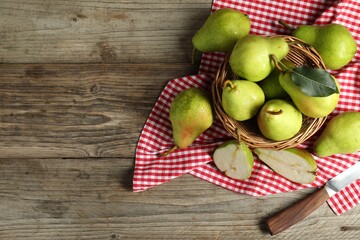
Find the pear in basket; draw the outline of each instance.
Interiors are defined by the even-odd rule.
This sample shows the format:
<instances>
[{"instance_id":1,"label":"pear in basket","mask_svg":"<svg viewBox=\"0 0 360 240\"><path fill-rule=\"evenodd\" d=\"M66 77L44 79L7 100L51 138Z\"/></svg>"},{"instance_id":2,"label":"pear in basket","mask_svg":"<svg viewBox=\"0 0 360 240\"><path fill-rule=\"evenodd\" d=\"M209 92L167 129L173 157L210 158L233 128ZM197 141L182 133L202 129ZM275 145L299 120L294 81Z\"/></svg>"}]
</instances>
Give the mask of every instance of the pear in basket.
<instances>
[{"instance_id":1,"label":"pear in basket","mask_svg":"<svg viewBox=\"0 0 360 240\"><path fill-rule=\"evenodd\" d=\"M289 50L289 46L284 37L279 36L273 37L269 37L254 35L248 35L238 40L230 56L229 63L231 68L233 72L242 78L247 80L256 82L262 80L268 76L274 68L275 66L271 60L270 56L273 55L280 61L288 54Z\"/></svg>"},{"instance_id":2,"label":"pear in basket","mask_svg":"<svg viewBox=\"0 0 360 240\"><path fill-rule=\"evenodd\" d=\"M265 95L265 99L267 100L274 99L286 99L290 98L290 97L280 84L279 81L279 77L281 73L281 71L277 68L275 68L265 79L260 81L261 82L257 82L263 91ZM286 68L291 69L296 68L295 64L288 60L284 59L281 62ZM285 71L287 69L281 69Z\"/></svg>"},{"instance_id":3,"label":"pear in basket","mask_svg":"<svg viewBox=\"0 0 360 240\"><path fill-rule=\"evenodd\" d=\"M173 100L171 104L169 112L169 116L172 127L173 134L173 138L175 145L173 148L161 155L161 156L165 156L178 148L185 148L192 144L195 140L199 136L212 125L214 117L213 112L212 103L209 95L204 91L202 89L193 87L185 90L179 93Z\"/></svg>"},{"instance_id":4,"label":"pear in basket","mask_svg":"<svg viewBox=\"0 0 360 240\"><path fill-rule=\"evenodd\" d=\"M269 139L276 141L280 141L292 138L294 136L299 132L302 126L302 114L291 101L286 100L282 99L271 99L264 104L261 109L257 117L257 121L259 129L264 136Z\"/></svg>"},{"instance_id":5,"label":"pear in basket","mask_svg":"<svg viewBox=\"0 0 360 240\"><path fill-rule=\"evenodd\" d=\"M242 38L248 34L250 30L250 21L248 16L239 11L232 9L224 8L216 11L209 16L204 24L195 34L192 40L194 47L198 50L202 52L228 52L232 50L238 39Z\"/></svg>"},{"instance_id":6,"label":"pear in basket","mask_svg":"<svg viewBox=\"0 0 360 240\"><path fill-rule=\"evenodd\" d=\"M260 87L255 83L250 81L244 80L226 80L223 85L222 98L222 106L224 111L230 116L234 119L238 121L244 121L253 118L258 112L264 103L265 101L265 97L264 93Z\"/></svg>"},{"instance_id":7,"label":"pear in basket","mask_svg":"<svg viewBox=\"0 0 360 240\"><path fill-rule=\"evenodd\" d=\"M335 77L331 76L334 80L338 91L328 96L321 97L315 96L310 96L304 93L291 79L291 74L288 72L280 74L279 79L280 84L290 96L292 100L298 109L305 115L309 117L315 118L319 118L324 117L330 114L336 107L339 100L340 88L338 81Z\"/></svg>"}]
</instances>

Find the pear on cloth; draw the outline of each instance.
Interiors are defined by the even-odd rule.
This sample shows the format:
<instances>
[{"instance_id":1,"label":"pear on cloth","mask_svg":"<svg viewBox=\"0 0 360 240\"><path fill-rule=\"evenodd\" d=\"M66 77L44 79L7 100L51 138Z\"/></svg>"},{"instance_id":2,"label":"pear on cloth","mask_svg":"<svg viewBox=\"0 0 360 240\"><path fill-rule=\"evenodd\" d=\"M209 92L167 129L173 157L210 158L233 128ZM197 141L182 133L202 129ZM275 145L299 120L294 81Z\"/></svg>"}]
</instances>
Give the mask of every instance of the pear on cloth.
<instances>
[{"instance_id":1,"label":"pear on cloth","mask_svg":"<svg viewBox=\"0 0 360 240\"><path fill-rule=\"evenodd\" d=\"M196 49L202 52L230 52L233 48L237 41L248 34L250 30L250 21L248 16L239 11L232 9L227 8L223 8L216 11L211 14L207 19L202 27L197 31L193 37L192 42L195 48Z\"/></svg>"},{"instance_id":2,"label":"pear on cloth","mask_svg":"<svg viewBox=\"0 0 360 240\"><path fill-rule=\"evenodd\" d=\"M350 31L344 26L340 24L333 23L320 26L312 25L301 25L295 28L292 27L286 24L284 21L280 20L279 23L283 25L292 31L292 35L304 41L308 44L315 48L315 50L319 53L325 64L328 69L335 70L339 69L343 67L349 63L355 55L357 50L357 46L355 40L352 35Z\"/></svg>"},{"instance_id":3,"label":"pear on cloth","mask_svg":"<svg viewBox=\"0 0 360 240\"><path fill-rule=\"evenodd\" d=\"M344 112L338 115L331 119L325 127L320 136L315 142L313 147L315 154L321 157L325 157L330 156L334 154L347 154L354 153L360 150L360 112L348 111L350 112Z\"/></svg>"},{"instance_id":4,"label":"pear on cloth","mask_svg":"<svg viewBox=\"0 0 360 240\"><path fill-rule=\"evenodd\" d=\"M232 140L224 143L217 147L213 155L213 159L215 164L219 170L223 172L228 177L240 180L244 180L250 177L252 172L254 160L252 153L247 145L241 141L236 140Z\"/></svg>"},{"instance_id":5,"label":"pear on cloth","mask_svg":"<svg viewBox=\"0 0 360 240\"><path fill-rule=\"evenodd\" d=\"M315 181L316 175L317 165L315 160L311 154L307 150L298 148L291 148L280 150L275 150L262 148L258 148L254 150L254 151L262 162L269 166L272 170L280 175L293 182L304 184L311 183Z\"/></svg>"},{"instance_id":6,"label":"pear on cloth","mask_svg":"<svg viewBox=\"0 0 360 240\"><path fill-rule=\"evenodd\" d=\"M172 127L173 134L173 138L175 145L172 149L164 153L162 156L166 156L173 151L178 148L185 148L191 145L195 140L198 137L206 130L211 127L214 118L213 114L212 103L209 95L202 89L193 87L185 90L179 93L173 100L170 107L169 116Z\"/></svg>"},{"instance_id":7,"label":"pear on cloth","mask_svg":"<svg viewBox=\"0 0 360 240\"><path fill-rule=\"evenodd\" d=\"M339 24L329 24L322 26L317 26L305 25L297 27L295 31L291 34L296 37L303 40L314 47L318 52L322 58L324 62L326 67L333 70L339 69L349 63L356 53L357 47L356 43L350 32L346 27Z\"/></svg>"}]
</instances>

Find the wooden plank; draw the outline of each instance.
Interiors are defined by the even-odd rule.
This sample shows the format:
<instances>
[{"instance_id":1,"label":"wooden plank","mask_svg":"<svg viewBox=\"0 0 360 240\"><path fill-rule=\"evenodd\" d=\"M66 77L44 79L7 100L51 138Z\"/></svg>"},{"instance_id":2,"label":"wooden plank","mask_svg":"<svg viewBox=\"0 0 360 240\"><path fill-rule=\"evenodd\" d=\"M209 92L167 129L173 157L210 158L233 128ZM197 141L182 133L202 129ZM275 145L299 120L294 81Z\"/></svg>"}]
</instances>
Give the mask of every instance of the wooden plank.
<instances>
[{"instance_id":1,"label":"wooden plank","mask_svg":"<svg viewBox=\"0 0 360 240\"><path fill-rule=\"evenodd\" d=\"M0 120L0 158L10 158L93 157L133 157L136 144L143 126L153 106L166 83L171 79L196 73L195 67L188 64L136 64L132 65L124 64L105 64L101 65L93 64L74 64L70 65L62 64L23 64L0 64Z\"/></svg>"},{"instance_id":2,"label":"wooden plank","mask_svg":"<svg viewBox=\"0 0 360 240\"><path fill-rule=\"evenodd\" d=\"M154 103L168 80L197 73L197 69L189 64L192 50L191 38L209 14L212 0L154 0L136 1L114 0L52 0L0 0L0 119L0 239L178 239L357 239L360 227L358 219L360 208L356 207L341 216L335 216L325 204L308 218L277 236L271 237L265 229L264 219L310 193L311 189L257 198L235 193L187 175L181 177L142 193L133 193L131 189L135 146L142 127Z\"/></svg>"},{"instance_id":3,"label":"wooden plank","mask_svg":"<svg viewBox=\"0 0 360 240\"><path fill-rule=\"evenodd\" d=\"M1 42L0 53L0 63L96 63L100 62L111 63L187 63L191 61L192 46L191 39L196 30L201 26L210 12L212 0L189 1L174 0L158 1L153 0L141 1L95 0L87 1L75 0L70 2L61 0L48 1L36 0L0 0L0 38Z\"/></svg>"},{"instance_id":4,"label":"wooden plank","mask_svg":"<svg viewBox=\"0 0 360 240\"><path fill-rule=\"evenodd\" d=\"M106 158L98 159L89 158L85 159L0 159L0 239L7 239L136 239L330 239L356 239L358 235L358 217L360 209L356 208L339 217L334 215L326 205L322 206L307 219L274 237L270 237L265 228L263 222L266 217L303 197L314 190L310 189L258 198L232 192L188 175L183 176L170 182L144 192L138 193L131 192L133 158ZM345 232L341 230L341 226L348 226Z\"/></svg>"}]
</instances>

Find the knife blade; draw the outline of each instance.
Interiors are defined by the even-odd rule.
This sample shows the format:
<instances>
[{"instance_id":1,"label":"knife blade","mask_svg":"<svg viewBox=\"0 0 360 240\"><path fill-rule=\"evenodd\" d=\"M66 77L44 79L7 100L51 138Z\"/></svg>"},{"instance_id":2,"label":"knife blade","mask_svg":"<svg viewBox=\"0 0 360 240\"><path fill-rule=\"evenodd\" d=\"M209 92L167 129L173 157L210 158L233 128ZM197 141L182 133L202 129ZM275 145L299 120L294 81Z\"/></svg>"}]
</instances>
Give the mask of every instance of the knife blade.
<instances>
[{"instance_id":1,"label":"knife blade","mask_svg":"<svg viewBox=\"0 0 360 240\"><path fill-rule=\"evenodd\" d=\"M354 181L360 178L360 161L359 161L338 175L327 182L324 187L320 188L310 195L291 206L274 215L266 220L266 224L271 235L274 235L285 230L295 224L302 220L318 208L324 203L332 196L345 187Z\"/></svg>"}]
</instances>

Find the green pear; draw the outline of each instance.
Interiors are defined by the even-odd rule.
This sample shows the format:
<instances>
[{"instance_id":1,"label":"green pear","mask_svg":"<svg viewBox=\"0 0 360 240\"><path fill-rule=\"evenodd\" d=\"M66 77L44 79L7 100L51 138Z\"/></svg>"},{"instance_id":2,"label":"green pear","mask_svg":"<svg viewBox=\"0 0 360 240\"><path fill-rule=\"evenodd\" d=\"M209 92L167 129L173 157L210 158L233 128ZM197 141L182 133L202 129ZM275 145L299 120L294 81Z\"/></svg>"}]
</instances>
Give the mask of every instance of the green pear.
<instances>
[{"instance_id":1,"label":"green pear","mask_svg":"<svg viewBox=\"0 0 360 240\"><path fill-rule=\"evenodd\" d=\"M211 14L207 19L204 24L195 34L192 40L194 47L198 50L202 52L230 52L233 48L237 40L245 36L249 33L250 29L250 21L248 16L239 11L227 8L223 8L216 11Z\"/></svg>"},{"instance_id":2,"label":"green pear","mask_svg":"<svg viewBox=\"0 0 360 240\"><path fill-rule=\"evenodd\" d=\"M315 160L311 154L307 150L298 148L291 148L280 150L265 149L261 148L254 149L254 151L262 162L263 162L267 165L275 172L289 180L296 183L305 184L311 183L316 180L316 175L317 165Z\"/></svg>"},{"instance_id":3,"label":"green pear","mask_svg":"<svg viewBox=\"0 0 360 240\"><path fill-rule=\"evenodd\" d=\"M261 109L257 117L257 121L260 132L267 138L276 141L280 141L288 139L294 136L298 133L301 128L302 124L302 114L290 101L281 99L273 99L268 101L267 101Z\"/></svg>"},{"instance_id":4,"label":"green pear","mask_svg":"<svg viewBox=\"0 0 360 240\"><path fill-rule=\"evenodd\" d=\"M252 172L254 160L252 153L249 148L246 144L242 142L238 142L237 140L231 140L233 141L228 141L224 143L217 147L213 155L213 159L215 164L220 171L224 172L226 176L236 179L240 180L244 180L250 177Z\"/></svg>"},{"instance_id":5,"label":"green pear","mask_svg":"<svg viewBox=\"0 0 360 240\"><path fill-rule=\"evenodd\" d=\"M267 100L274 99L285 99L290 98L290 97L280 84L279 81L280 70L276 68L274 68L272 72L263 80L261 80L258 84L262 89L265 95L265 99ZM285 59L284 59L280 62L286 67L292 70L295 66L295 64ZM286 68L282 69L286 71Z\"/></svg>"},{"instance_id":6,"label":"green pear","mask_svg":"<svg viewBox=\"0 0 360 240\"><path fill-rule=\"evenodd\" d=\"M229 63L231 68L234 73L243 78L247 80L256 82L262 80L268 76L271 72L275 66L271 59L270 55L275 55L279 61L283 59L287 54L289 50L289 46L283 37L269 37L254 35L248 35L238 40L230 56Z\"/></svg>"},{"instance_id":7,"label":"green pear","mask_svg":"<svg viewBox=\"0 0 360 240\"><path fill-rule=\"evenodd\" d=\"M349 154L354 153L360 150L360 112L348 111L350 112L344 112L338 115L331 119L325 127L320 136L314 143L314 152L320 157L325 157L330 156L334 154Z\"/></svg>"},{"instance_id":8,"label":"green pear","mask_svg":"<svg viewBox=\"0 0 360 240\"><path fill-rule=\"evenodd\" d=\"M214 119L212 105L210 97L208 94L199 88L194 87L185 90L179 93L173 100L170 107L169 113L169 117L171 122L173 133L173 139L175 144L175 148L164 154L166 155L171 152L177 148L185 148L191 145L194 141L199 136L212 125Z\"/></svg>"},{"instance_id":9,"label":"green pear","mask_svg":"<svg viewBox=\"0 0 360 240\"><path fill-rule=\"evenodd\" d=\"M265 97L263 92L261 88L255 83L250 81L244 80L228 80L224 82L224 87L222 93L222 106L224 110L227 114L233 118L238 121L242 121L247 120L255 116L265 101Z\"/></svg>"},{"instance_id":10,"label":"green pear","mask_svg":"<svg viewBox=\"0 0 360 240\"><path fill-rule=\"evenodd\" d=\"M309 96L301 91L301 90L291 79L291 73L287 72L283 74L280 74L279 79L280 84L283 88L290 96L293 102L300 111L305 115L309 117L315 118L319 118L324 117L331 113L336 107L339 100L339 93L334 93L328 96L324 97L315 97ZM339 84L336 78L333 77L335 81L339 90Z\"/></svg>"},{"instance_id":11,"label":"green pear","mask_svg":"<svg viewBox=\"0 0 360 240\"><path fill-rule=\"evenodd\" d=\"M314 47L316 51L320 54L327 68L333 70L339 69L346 65L351 61L355 54L357 50L357 46L355 41L350 32L345 26L338 24L328 24L321 26L305 25L299 26L293 31L292 35L304 41Z\"/></svg>"}]
</instances>

